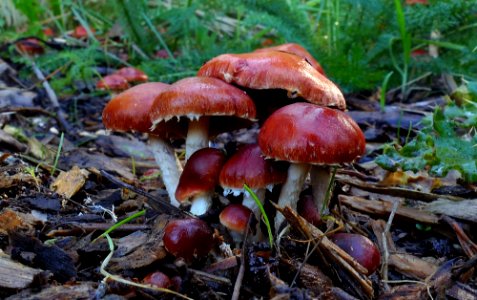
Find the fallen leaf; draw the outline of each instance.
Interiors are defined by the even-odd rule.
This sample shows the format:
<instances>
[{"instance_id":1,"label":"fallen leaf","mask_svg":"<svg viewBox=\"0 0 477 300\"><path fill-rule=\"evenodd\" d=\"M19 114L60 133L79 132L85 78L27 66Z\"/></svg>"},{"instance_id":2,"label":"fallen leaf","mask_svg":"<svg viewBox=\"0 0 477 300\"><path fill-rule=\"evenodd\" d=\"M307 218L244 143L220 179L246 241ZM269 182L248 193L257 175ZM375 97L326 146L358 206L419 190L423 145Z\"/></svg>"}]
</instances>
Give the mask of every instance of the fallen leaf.
<instances>
[{"instance_id":1,"label":"fallen leaf","mask_svg":"<svg viewBox=\"0 0 477 300\"><path fill-rule=\"evenodd\" d=\"M59 194L69 199L77 193L84 185L89 174L88 170L81 169L76 166L74 166L70 171L66 172L61 172L55 181L51 184L51 189L55 191Z\"/></svg>"}]
</instances>

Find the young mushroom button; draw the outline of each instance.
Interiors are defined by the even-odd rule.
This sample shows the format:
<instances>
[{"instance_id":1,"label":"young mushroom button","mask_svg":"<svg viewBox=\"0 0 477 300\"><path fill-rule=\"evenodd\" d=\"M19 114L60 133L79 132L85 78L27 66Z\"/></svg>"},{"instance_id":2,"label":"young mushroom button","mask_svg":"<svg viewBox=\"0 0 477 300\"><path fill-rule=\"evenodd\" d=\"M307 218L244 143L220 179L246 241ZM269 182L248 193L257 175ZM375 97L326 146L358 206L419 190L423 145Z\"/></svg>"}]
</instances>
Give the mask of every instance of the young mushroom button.
<instances>
[{"instance_id":1,"label":"young mushroom button","mask_svg":"<svg viewBox=\"0 0 477 300\"><path fill-rule=\"evenodd\" d=\"M185 123L169 122L165 122L156 127L154 131L150 131L151 124L149 116L150 109L157 94L163 91L168 85L163 83L155 82L141 84L127 90L113 98L106 106L103 111L102 120L105 128L113 131L149 133L149 142L152 147L153 154L161 172L161 176L171 201L171 204L177 207L179 204L175 197L175 192L182 168L175 154L174 150L168 141L171 138L180 138L185 136L187 128Z\"/></svg>"},{"instance_id":2,"label":"young mushroom button","mask_svg":"<svg viewBox=\"0 0 477 300\"><path fill-rule=\"evenodd\" d=\"M295 209L305 179L311 167L314 166L311 176L311 182L314 200L319 209L323 208L324 198L331 176L328 166L351 162L364 153L365 149L365 138L359 127L348 115L343 112L307 103L296 103L281 108L273 113L265 122L260 131L258 139L259 146L266 157L291 162L286 181L282 188L279 198L278 205L283 207L288 205ZM277 230L284 218L280 213L276 218L275 223Z\"/></svg>"},{"instance_id":3,"label":"young mushroom button","mask_svg":"<svg viewBox=\"0 0 477 300\"><path fill-rule=\"evenodd\" d=\"M203 148L194 153L187 162L181 175L179 181L175 195L176 199L181 202L188 200L191 202L191 207L190 211L192 214L200 216L206 213L212 202L211 197L215 189L218 184L219 174L225 161L225 155L221 150L212 148Z\"/></svg>"},{"instance_id":4,"label":"young mushroom button","mask_svg":"<svg viewBox=\"0 0 477 300\"><path fill-rule=\"evenodd\" d=\"M208 147L209 137L209 122L211 118L220 118L225 123L236 118L250 120L254 120L256 116L256 108L251 98L243 91L227 83L215 78L201 77L190 77L178 81L174 83L167 89L156 97L151 110L151 120L154 125L176 118L178 119L185 118L189 119L189 127L186 142L186 160L198 149Z\"/></svg>"}]
</instances>

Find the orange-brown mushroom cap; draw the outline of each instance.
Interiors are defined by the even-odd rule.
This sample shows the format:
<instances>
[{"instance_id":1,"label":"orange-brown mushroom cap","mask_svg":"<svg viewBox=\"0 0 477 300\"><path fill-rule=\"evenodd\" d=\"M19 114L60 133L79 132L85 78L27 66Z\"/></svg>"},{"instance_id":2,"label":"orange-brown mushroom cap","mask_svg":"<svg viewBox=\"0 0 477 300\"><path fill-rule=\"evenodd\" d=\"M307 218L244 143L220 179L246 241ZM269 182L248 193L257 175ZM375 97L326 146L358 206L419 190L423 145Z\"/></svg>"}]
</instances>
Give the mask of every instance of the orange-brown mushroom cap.
<instances>
[{"instance_id":1,"label":"orange-brown mushroom cap","mask_svg":"<svg viewBox=\"0 0 477 300\"><path fill-rule=\"evenodd\" d=\"M44 49L43 47L36 38L26 38L28 39L24 39L17 41L15 45L19 52L29 55L40 55L44 53Z\"/></svg>"},{"instance_id":2,"label":"orange-brown mushroom cap","mask_svg":"<svg viewBox=\"0 0 477 300\"><path fill-rule=\"evenodd\" d=\"M174 83L167 89L156 97L156 99L151 109L151 119L154 124L177 117L187 117L190 119L197 119L202 116L233 116L241 118L253 120L256 116L256 108L251 98L243 91L227 83L215 78L205 77L190 77L178 81Z\"/></svg>"},{"instance_id":3,"label":"orange-brown mushroom cap","mask_svg":"<svg viewBox=\"0 0 477 300\"><path fill-rule=\"evenodd\" d=\"M118 70L114 73L123 77L130 83L144 82L148 81L148 76L142 71L133 67L125 67Z\"/></svg>"},{"instance_id":4,"label":"orange-brown mushroom cap","mask_svg":"<svg viewBox=\"0 0 477 300\"><path fill-rule=\"evenodd\" d=\"M296 103L281 108L275 112L266 120L259 133L258 142L263 153L268 157L296 163L317 164L339 164L353 161L365 152L365 136L354 120L345 113L341 111L319 106L309 103Z\"/></svg>"},{"instance_id":5,"label":"orange-brown mushroom cap","mask_svg":"<svg viewBox=\"0 0 477 300\"><path fill-rule=\"evenodd\" d=\"M311 66L304 58L293 54L279 51L260 51L242 54L224 54L214 58L203 65L198 72L198 76L206 76L218 78L230 83L244 87L254 89L279 89L286 90L290 98L300 97L309 102L324 106L332 106L341 109L346 109L346 104L343 95L337 86Z\"/></svg>"},{"instance_id":6,"label":"orange-brown mushroom cap","mask_svg":"<svg viewBox=\"0 0 477 300\"><path fill-rule=\"evenodd\" d=\"M230 230L241 233L244 233L247 227L248 221L253 213L249 208L243 205L239 204L230 204L221 211L219 217L221 224L228 228Z\"/></svg>"},{"instance_id":7,"label":"orange-brown mushroom cap","mask_svg":"<svg viewBox=\"0 0 477 300\"><path fill-rule=\"evenodd\" d=\"M97 82L96 87L101 90L120 91L121 91L125 90L129 88L129 84L125 78L119 75L115 74L111 74L104 77L100 80Z\"/></svg>"},{"instance_id":8,"label":"orange-brown mushroom cap","mask_svg":"<svg viewBox=\"0 0 477 300\"><path fill-rule=\"evenodd\" d=\"M133 131L150 133L165 138L184 137L187 131L187 127L185 122L179 123L174 120L169 122L163 122L152 131L150 129L152 125L149 116L150 109L154 100L157 95L166 89L170 85L158 82L152 82L150 83L144 83L133 87L121 93L113 98L104 108L102 116L103 123L107 129L118 131Z\"/></svg>"},{"instance_id":9,"label":"orange-brown mushroom cap","mask_svg":"<svg viewBox=\"0 0 477 300\"><path fill-rule=\"evenodd\" d=\"M281 183L285 181L287 176L286 165L282 165L272 160L266 160L263 156L258 144L251 144L241 147L224 165L220 173L219 181L221 186L225 189L242 189L244 184L246 184L253 189L264 188L269 185Z\"/></svg>"},{"instance_id":10,"label":"orange-brown mushroom cap","mask_svg":"<svg viewBox=\"0 0 477 300\"><path fill-rule=\"evenodd\" d=\"M286 52L294 54L306 59L307 62L320 73L323 75L326 75L322 67L319 63L305 48L298 44L294 43L287 43L280 45L271 47L256 49L255 52L260 51L267 51L272 50Z\"/></svg>"}]
</instances>

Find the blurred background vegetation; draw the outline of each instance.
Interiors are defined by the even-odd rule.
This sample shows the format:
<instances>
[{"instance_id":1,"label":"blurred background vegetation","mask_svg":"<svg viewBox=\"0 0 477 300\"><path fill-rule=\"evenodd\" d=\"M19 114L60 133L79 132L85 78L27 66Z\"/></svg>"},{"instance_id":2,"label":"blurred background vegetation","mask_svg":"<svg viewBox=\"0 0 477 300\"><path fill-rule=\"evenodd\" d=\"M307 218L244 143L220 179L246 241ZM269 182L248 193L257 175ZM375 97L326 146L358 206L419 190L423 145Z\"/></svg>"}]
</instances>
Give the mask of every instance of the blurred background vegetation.
<instances>
[{"instance_id":1,"label":"blurred background vegetation","mask_svg":"<svg viewBox=\"0 0 477 300\"><path fill-rule=\"evenodd\" d=\"M258 48L288 42L296 42L308 49L323 66L328 76L340 85L344 92L374 91L389 79L387 86L400 86L424 74L449 74L463 81L477 81L477 1L467 0L392 1L388 0L247 0L243 1L217 0L105 0L85 1L63 0L1 0L0 8L0 43L10 42L21 37L34 36L45 39L44 30L50 27L58 37L68 38L68 34L77 24L92 28L89 38L83 45L70 47L67 51L50 51L37 60L43 70L50 72L60 69L62 74L53 83L57 89L72 89L72 80L88 80L97 75L97 65L117 67L127 64L138 66L154 80L168 82L193 75L204 62L219 54L245 52ZM438 56L433 57L428 54L429 45L439 46Z\"/></svg>"}]
</instances>

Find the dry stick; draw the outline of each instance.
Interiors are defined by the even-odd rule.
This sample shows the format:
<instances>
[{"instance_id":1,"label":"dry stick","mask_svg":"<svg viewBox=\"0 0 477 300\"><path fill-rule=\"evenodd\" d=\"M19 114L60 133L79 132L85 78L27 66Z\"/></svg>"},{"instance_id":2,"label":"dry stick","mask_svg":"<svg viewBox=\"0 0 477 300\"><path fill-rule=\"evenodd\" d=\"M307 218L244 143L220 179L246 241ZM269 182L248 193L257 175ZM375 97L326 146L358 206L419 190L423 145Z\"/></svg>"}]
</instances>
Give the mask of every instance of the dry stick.
<instances>
[{"instance_id":1,"label":"dry stick","mask_svg":"<svg viewBox=\"0 0 477 300\"><path fill-rule=\"evenodd\" d=\"M383 264L383 272L382 270L383 282L385 283L385 287L388 291L389 289L389 285L387 284L388 278L388 266L389 254L386 236L389 233L391 226L393 220L398 207L398 201L394 201L392 209L388 219L385 229L382 234L382 240L384 255L383 254L384 259Z\"/></svg>"},{"instance_id":2,"label":"dry stick","mask_svg":"<svg viewBox=\"0 0 477 300\"><path fill-rule=\"evenodd\" d=\"M240 295L240 291L243 279L245 272L245 254L247 242L248 235L250 230L250 223L254 215L252 214L251 213L248 220L242 247L241 264L239 270L234 287L233 293L231 299L232 300L238 300Z\"/></svg>"},{"instance_id":3,"label":"dry stick","mask_svg":"<svg viewBox=\"0 0 477 300\"><path fill-rule=\"evenodd\" d=\"M290 225L304 234L306 238L314 241L318 239L319 246L318 248L329 256L334 262L340 266L359 283L363 290L369 298L372 298L374 293L371 281L363 274L368 274L368 270L361 265L348 254L328 239L322 231L317 228L306 223L304 219L296 214L289 206L282 208L275 205L276 209L285 216Z\"/></svg>"},{"instance_id":4,"label":"dry stick","mask_svg":"<svg viewBox=\"0 0 477 300\"><path fill-rule=\"evenodd\" d=\"M54 110L58 117L58 120L64 132L70 133L71 131L71 127L65 119L64 117L64 113L61 108L59 104L58 99L55 93L49 84L45 77L41 71L36 65L32 59L31 62L32 68L37 78L41 81L44 88L47 93L48 97L49 98Z\"/></svg>"}]
</instances>

